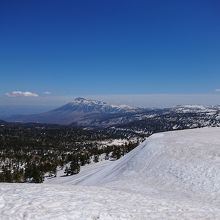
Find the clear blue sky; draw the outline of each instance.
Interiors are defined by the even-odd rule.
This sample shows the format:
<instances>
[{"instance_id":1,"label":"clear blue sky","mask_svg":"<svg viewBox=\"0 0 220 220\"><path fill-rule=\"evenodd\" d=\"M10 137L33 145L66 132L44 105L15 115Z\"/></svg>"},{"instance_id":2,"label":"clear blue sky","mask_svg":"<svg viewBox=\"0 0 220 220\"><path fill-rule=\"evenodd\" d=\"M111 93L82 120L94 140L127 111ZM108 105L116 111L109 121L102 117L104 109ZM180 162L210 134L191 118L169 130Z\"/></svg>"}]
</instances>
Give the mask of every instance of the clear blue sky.
<instances>
[{"instance_id":1,"label":"clear blue sky","mask_svg":"<svg viewBox=\"0 0 220 220\"><path fill-rule=\"evenodd\" d=\"M168 93L211 93L220 87L220 0L185 0L181 1L159 0L82 0L78 1L70 0L19 0L0 1L0 94L16 90L34 92L38 94L48 91L55 95L83 95Z\"/></svg>"}]
</instances>

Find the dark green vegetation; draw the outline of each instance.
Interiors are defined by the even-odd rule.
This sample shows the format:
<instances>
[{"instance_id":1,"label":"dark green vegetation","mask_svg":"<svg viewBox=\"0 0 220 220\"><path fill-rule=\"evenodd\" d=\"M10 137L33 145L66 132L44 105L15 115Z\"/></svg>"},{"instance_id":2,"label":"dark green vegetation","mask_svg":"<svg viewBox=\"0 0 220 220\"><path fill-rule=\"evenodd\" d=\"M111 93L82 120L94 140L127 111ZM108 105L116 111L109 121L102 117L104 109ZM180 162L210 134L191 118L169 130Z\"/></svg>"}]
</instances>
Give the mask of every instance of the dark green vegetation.
<instances>
[{"instance_id":1,"label":"dark green vegetation","mask_svg":"<svg viewBox=\"0 0 220 220\"><path fill-rule=\"evenodd\" d=\"M33 182L38 183L43 182L45 174L52 176L56 176L57 168L60 167L65 169L66 175L72 175L77 173L80 171L80 167L90 163L91 161L98 162L101 154L107 159L118 159L138 145L138 142L144 139L145 135L140 134L138 135L132 132L124 131L113 129L89 130L85 129L54 125L30 124L6 123L0 123L0 182ZM120 146L113 145L107 146L103 141L114 139L125 139L129 142ZM136 140L130 143L129 140Z\"/></svg>"}]
</instances>

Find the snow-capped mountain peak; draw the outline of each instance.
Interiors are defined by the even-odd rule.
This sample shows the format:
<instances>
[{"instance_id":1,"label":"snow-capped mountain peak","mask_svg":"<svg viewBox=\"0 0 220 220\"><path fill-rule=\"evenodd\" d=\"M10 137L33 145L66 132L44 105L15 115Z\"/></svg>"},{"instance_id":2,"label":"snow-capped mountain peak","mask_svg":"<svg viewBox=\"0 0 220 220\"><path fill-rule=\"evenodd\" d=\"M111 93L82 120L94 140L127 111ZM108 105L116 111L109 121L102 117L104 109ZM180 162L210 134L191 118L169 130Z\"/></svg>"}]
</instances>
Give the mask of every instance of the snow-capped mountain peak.
<instances>
[{"instance_id":1,"label":"snow-capped mountain peak","mask_svg":"<svg viewBox=\"0 0 220 220\"><path fill-rule=\"evenodd\" d=\"M77 98L76 98L71 102L55 110L56 111L74 112L93 113L127 113L136 111L138 108L131 107L126 105L111 105L105 102L96 100L88 99L80 97L79 97Z\"/></svg>"},{"instance_id":2,"label":"snow-capped mountain peak","mask_svg":"<svg viewBox=\"0 0 220 220\"><path fill-rule=\"evenodd\" d=\"M102 101L89 99L87 99L82 97L78 97L76 98L71 102L73 105L77 104L92 105L104 105L108 104Z\"/></svg>"}]
</instances>

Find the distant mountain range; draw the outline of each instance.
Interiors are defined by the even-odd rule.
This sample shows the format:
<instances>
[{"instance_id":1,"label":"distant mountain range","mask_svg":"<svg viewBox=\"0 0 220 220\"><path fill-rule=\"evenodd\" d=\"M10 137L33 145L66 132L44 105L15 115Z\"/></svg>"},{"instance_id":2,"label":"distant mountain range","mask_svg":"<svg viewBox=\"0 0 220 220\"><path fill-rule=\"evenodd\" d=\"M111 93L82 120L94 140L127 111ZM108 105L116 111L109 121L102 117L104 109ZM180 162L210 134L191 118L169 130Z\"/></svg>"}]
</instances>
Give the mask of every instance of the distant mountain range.
<instances>
[{"instance_id":1,"label":"distant mountain range","mask_svg":"<svg viewBox=\"0 0 220 220\"><path fill-rule=\"evenodd\" d=\"M0 119L0 124L2 124L7 123L5 121L1 120Z\"/></svg>"},{"instance_id":2,"label":"distant mountain range","mask_svg":"<svg viewBox=\"0 0 220 220\"><path fill-rule=\"evenodd\" d=\"M16 115L5 118L6 121L11 122L20 122L24 123L28 122L41 123L45 123L58 124L67 125L71 124L80 125L89 124L98 119L103 118L115 116L117 117L120 115L133 114L142 111L142 109L138 108L131 107L126 105L110 105L106 103L101 101L93 100L82 98L76 98L71 102L54 110L38 114L24 115Z\"/></svg>"},{"instance_id":3,"label":"distant mountain range","mask_svg":"<svg viewBox=\"0 0 220 220\"><path fill-rule=\"evenodd\" d=\"M2 119L9 122L18 122L25 123L29 122L67 125L87 127L110 127L114 126L126 129L131 128L143 130L151 125L151 131L155 126L166 127L165 130L171 130L176 129L209 126L220 126L220 106L207 107L198 105L193 105L177 106L172 108L156 109L147 109L131 107L126 105L110 105L104 102L82 98L76 98L71 102L54 110L38 114L26 115L17 115Z\"/></svg>"},{"instance_id":4,"label":"distant mountain range","mask_svg":"<svg viewBox=\"0 0 220 220\"><path fill-rule=\"evenodd\" d=\"M74 99L73 102L71 102L59 108L54 110L56 112L80 112L84 114L97 113L110 114L121 113L134 112L140 109L138 108L136 108L125 105L110 105L102 101L86 99L84 98L79 98L81 97Z\"/></svg>"}]
</instances>

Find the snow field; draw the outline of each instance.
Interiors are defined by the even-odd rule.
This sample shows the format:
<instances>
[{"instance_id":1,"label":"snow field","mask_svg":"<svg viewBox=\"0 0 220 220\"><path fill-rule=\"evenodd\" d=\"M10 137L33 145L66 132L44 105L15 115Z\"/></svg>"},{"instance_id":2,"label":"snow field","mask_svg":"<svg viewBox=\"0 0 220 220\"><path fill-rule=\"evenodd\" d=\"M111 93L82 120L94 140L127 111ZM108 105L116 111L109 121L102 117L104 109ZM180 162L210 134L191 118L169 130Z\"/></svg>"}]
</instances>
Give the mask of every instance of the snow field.
<instances>
[{"instance_id":1,"label":"snow field","mask_svg":"<svg viewBox=\"0 0 220 220\"><path fill-rule=\"evenodd\" d=\"M43 184L0 184L0 219L4 220L37 219L74 219L78 220L97 219L107 220L132 219L136 220L153 219L163 220L182 219L186 220L190 219L211 220L220 219L220 128L202 128L180 131L166 132L153 135L140 145L122 158L116 161L105 161L87 166L77 175L66 177L59 177L48 180Z\"/></svg>"}]
</instances>

